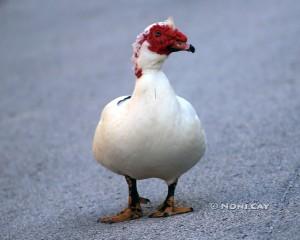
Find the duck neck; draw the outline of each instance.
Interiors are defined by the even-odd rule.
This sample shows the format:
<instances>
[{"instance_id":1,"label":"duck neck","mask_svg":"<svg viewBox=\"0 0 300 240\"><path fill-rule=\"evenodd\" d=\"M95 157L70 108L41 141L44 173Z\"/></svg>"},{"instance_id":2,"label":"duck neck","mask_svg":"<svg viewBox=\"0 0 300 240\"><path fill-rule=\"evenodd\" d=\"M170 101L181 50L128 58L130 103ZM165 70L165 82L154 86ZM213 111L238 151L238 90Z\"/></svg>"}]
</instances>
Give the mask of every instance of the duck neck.
<instances>
[{"instance_id":1,"label":"duck neck","mask_svg":"<svg viewBox=\"0 0 300 240\"><path fill-rule=\"evenodd\" d=\"M161 71L162 67L163 64L167 57L167 55L160 54L153 52L149 50L149 44L148 42L144 42L140 47L134 50L133 61L134 65L134 69L135 75L137 80L142 77L143 74L150 71L150 72L154 72Z\"/></svg>"},{"instance_id":2,"label":"duck neck","mask_svg":"<svg viewBox=\"0 0 300 240\"><path fill-rule=\"evenodd\" d=\"M161 69L146 69L145 71L144 69L142 76L136 80L134 91L132 97L134 99L139 99L139 100L143 99L147 101L150 100L150 101L157 100L167 99L171 97L172 98L176 96L172 87L168 79Z\"/></svg>"},{"instance_id":3,"label":"duck neck","mask_svg":"<svg viewBox=\"0 0 300 240\"><path fill-rule=\"evenodd\" d=\"M153 52L149 50L147 42L144 42L141 46L138 52L133 57L134 68L136 77L136 82L134 91L133 98L137 98L152 99L156 99L162 96L171 96L175 95L173 90L166 76L162 70L162 66L167 57L167 55L158 54Z\"/></svg>"}]
</instances>

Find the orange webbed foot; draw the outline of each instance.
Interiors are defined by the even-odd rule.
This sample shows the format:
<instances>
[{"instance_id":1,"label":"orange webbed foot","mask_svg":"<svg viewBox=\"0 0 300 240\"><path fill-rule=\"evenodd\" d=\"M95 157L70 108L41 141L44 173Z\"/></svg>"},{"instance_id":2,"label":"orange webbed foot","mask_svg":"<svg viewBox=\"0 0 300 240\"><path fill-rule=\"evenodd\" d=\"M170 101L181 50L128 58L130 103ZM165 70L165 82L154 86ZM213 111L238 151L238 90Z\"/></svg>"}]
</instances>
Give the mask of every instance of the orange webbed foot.
<instances>
[{"instance_id":1,"label":"orange webbed foot","mask_svg":"<svg viewBox=\"0 0 300 240\"><path fill-rule=\"evenodd\" d=\"M141 208L125 208L125 209L116 215L112 216L102 217L98 219L98 222L107 223L111 224L114 223L120 222L127 221L135 219L142 217L142 212Z\"/></svg>"}]
</instances>

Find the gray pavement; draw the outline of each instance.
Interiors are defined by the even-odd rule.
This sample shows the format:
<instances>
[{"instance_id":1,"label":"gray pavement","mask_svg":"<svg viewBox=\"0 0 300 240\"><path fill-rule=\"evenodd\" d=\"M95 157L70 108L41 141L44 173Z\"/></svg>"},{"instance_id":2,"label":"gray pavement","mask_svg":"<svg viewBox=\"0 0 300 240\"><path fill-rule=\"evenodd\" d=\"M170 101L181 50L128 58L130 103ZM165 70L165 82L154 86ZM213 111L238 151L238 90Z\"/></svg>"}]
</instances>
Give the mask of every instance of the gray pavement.
<instances>
[{"instance_id":1,"label":"gray pavement","mask_svg":"<svg viewBox=\"0 0 300 240\"><path fill-rule=\"evenodd\" d=\"M79 1L0 0L0 233L0 239L208 239L299 239L300 229L300 119L300 2L296 0L210 1ZM195 207L194 213L163 219L150 219L146 217L135 221L111 225L100 224L95 221L100 216L114 213L126 206L127 188L124 179L99 166L93 159L91 151L92 136L102 108L107 102L115 97L132 93L134 82L131 64L131 44L137 35L150 23L164 19L170 15L174 16L177 26L186 33L197 50L196 54L181 53L173 54L166 63L165 70L178 94L190 100L198 111L206 130L208 141L208 150L204 159L181 179L177 191L178 202ZM165 198L167 188L162 181L155 179L139 181L140 195L151 199L151 205L144 208L147 215ZM268 210L226 209L223 204L269 204Z\"/></svg>"}]
</instances>

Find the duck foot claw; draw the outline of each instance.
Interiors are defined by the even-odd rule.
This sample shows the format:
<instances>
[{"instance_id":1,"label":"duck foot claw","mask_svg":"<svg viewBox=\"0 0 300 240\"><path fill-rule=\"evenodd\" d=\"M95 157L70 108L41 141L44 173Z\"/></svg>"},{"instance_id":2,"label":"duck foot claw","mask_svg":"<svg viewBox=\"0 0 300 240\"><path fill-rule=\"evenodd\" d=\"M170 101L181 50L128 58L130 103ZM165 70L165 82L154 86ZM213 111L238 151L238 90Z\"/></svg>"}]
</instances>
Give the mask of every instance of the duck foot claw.
<instances>
[{"instance_id":1,"label":"duck foot claw","mask_svg":"<svg viewBox=\"0 0 300 240\"><path fill-rule=\"evenodd\" d=\"M139 208L127 208L125 209L116 215L112 216L102 217L97 220L97 222L106 223L110 224L120 222L127 221L135 219L142 217L142 210Z\"/></svg>"},{"instance_id":2,"label":"duck foot claw","mask_svg":"<svg viewBox=\"0 0 300 240\"><path fill-rule=\"evenodd\" d=\"M143 197L139 197L140 203L143 204L147 204L151 202L149 199Z\"/></svg>"},{"instance_id":3,"label":"duck foot claw","mask_svg":"<svg viewBox=\"0 0 300 240\"><path fill-rule=\"evenodd\" d=\"M159 209L156 211L150 214L149 217L152 218L167 217L179 214L182 214L194 211L192 207L167 207L165 208Z\"/></svg>"}]
</instances>

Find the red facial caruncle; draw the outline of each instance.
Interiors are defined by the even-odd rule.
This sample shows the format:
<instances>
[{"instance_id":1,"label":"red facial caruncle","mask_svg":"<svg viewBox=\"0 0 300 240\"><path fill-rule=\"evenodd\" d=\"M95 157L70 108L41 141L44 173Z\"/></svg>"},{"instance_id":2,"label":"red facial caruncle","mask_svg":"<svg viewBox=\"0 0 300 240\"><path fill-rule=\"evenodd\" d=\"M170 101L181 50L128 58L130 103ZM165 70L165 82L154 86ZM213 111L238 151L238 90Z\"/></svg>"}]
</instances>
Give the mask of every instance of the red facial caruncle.
<instances>
[{"instance_id":1,"label":"red facial caruncle","mask_svg":"<svg viewBox=\"0 0 300 240\"><path fill-rule=\"evenodd\" d=\"M186 48L187 37L177 29L164 23L164 25L156 24L150 28L149 32L146 37L146 39L149 43L149 50L159 54L164 54L168 55L172 52L174 51L176 47L182 44L182 48ZM178 50L184 50L186 49L181 49L179 48L175 50Z\"/></svg>"},{"instance_id":2,"label":"red facial caruncle","mask_svg":"<svg viewBox=\"0 0 300 240\"><path fill-rule=\"evenodd\" d=\"M187 43L187 37L175 27L173 20L170 17L166 22L162 22L154 24L147 28L143 33L138 36L136 41L133 46L134 46L134 52L133 59L135 66L135 74L138 79L142 76L142 69L138 66L137 61L140 54L140 50L145 40L148 44L148 48L151 52L162 55L168 55L173 52L182 51L187 51L194 52L195 48L190 44Z\"/></svg>"}]
</instances>

